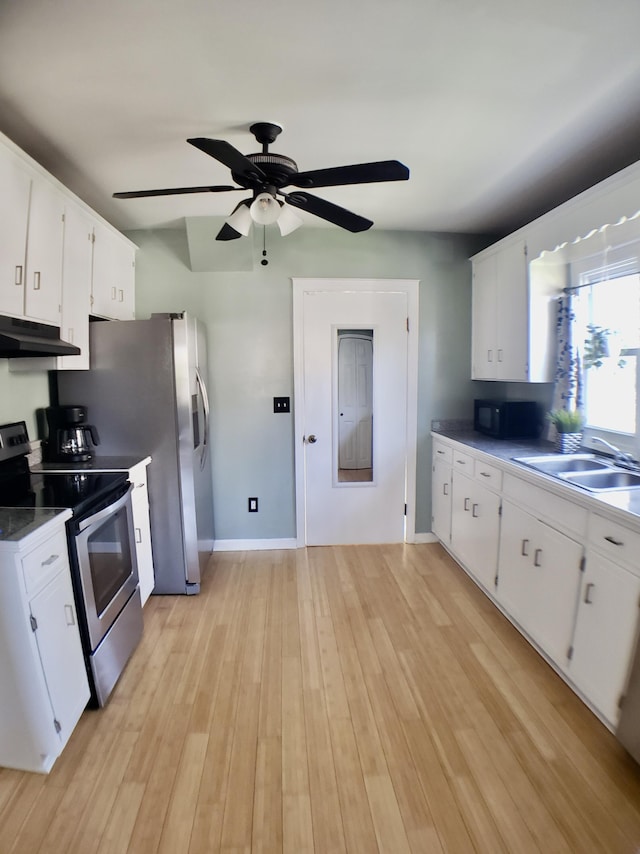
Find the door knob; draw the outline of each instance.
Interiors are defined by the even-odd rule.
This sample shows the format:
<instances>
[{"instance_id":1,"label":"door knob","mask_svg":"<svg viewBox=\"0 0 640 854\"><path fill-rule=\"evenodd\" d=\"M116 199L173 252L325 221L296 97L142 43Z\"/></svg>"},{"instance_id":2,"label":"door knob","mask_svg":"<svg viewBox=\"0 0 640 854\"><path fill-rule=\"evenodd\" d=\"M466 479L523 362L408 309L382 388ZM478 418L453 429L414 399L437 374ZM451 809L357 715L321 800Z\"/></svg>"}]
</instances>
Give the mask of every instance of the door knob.
<instances>
[{"instance_id":1,"label":"door knob","mask_svg":"<svg viewBox=\"0 0 640 854\"><path fill-rule=\"evenodd\" d=\"M317 439L317 437L313 434L312 434L307 437L307 441L309 444L313 444L316 443Z\"/></svg>"}]
</instances>

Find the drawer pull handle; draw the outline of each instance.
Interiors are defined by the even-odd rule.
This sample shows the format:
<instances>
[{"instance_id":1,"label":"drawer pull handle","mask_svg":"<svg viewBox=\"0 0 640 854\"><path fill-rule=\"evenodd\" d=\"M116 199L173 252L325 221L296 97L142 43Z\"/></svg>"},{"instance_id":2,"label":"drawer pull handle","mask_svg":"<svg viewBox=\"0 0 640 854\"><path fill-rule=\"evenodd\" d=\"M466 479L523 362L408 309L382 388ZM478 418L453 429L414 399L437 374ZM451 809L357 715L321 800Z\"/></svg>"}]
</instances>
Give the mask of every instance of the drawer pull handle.
<instances>
[{"instance_id":1,"label":"drawer pull handle","mask_svg":"<svg viewBox=\"0 0 640 854\"><path fill-rule=\"evenodd\" d=\"M435 452L440 455L444 455L446 453L442 450L439 449Z\"/></svg>"},{"instance_id":2,"label":"drawer pull handle","mask_svg":"<svg viewBox=\"0 0 640 854\"><path fill-rule=\"evenodd\" d=\"M446 497L447 496L449 495L449 491L448 489L449 485L448 483L444 483L443 486L443 493Z\"/></svg>"},{"instance_id":3,"label":"drawer pull handle","mask_svg":"<svg viewBox=\"0 0 640 854\"><path fill-rule=\"evenodd\" d=\"M23 269L22 265L17 265L15 269L15 278L14 282L16 286L21 286L23 282Z\"/></svg>"},{"instance_id":4,"label":"drawer pull handle","mask_svg":"<svg viewBox=\"0 0 640 854\"><path fill-rule=\"evenodd\" d=\"M135 539L136 543L141 543L142 541L141 529L137 526L135 529Z\"/></svg>"},{"instance_id":5,"label":"drawer pull handle","mask_svg":"<svg viewBox=\"0 0 640 854\"><path fill-rule=\"evenodd\" d=\"M455 462L460 465L466 465L466 463L465 461L460 459L456 459Z\"/></svg>"},{"instance_id":6,"label":"drawer pull handle","mask_svg":"<svg viewBox=\"0 0 640 854\"><path fill-rule=\"evenodd\" d=\"M41 275L39 271L35 271L34 274L33 289L36 290L40 290L40 281Z\"/></svg>"},{"instance_id":7,"label":"drawer pull handle","mask_svg":"<svg viewBox=\"0 0 640 854\"><path fill-rule=\"evenodd\" d=\"M530 553L528 552L529 540L527 539L522 539L521 555L526 557Z\"/></svg>"},{"instance_id":8,"label":"drawer pull handle","mask_svg":"<svg viewBox=\"0 0 640 854\"><path fill-rule=\"evenodd\" d=\"M469 510L470 509L469 506L470 498L465 498L464 501L464 510L465 512Z\"/></svg>"},{"instance_id":9,"label":"drawer pull handle","mask_svg":"<svg viewBox=\"0 0 640 854\"><path fill-rule=\"evenodd\" d=\"M593 604L593 600L591 598L591 593L596 584L592 583L588 583L585 588L584 603L587 604Z\"/></svg>"},{"instance_id":10,"label":"drawer pull handle","mask_svg":"<svg viewBox=\"0 0 640 854\"><path fill-rule=\"evenodd\" d=\"M502 349L498 349L498 362L502 363L503 359L503 351Z\"/></svg>"},{"instance_id":11,"label":"drawer pull handle","mask_svg":"<svg viewBox=\"0 0 640 854\"><path fill-rule=\"evenodd\" d=\"M539 548L535 550L534 557L534 564L532 564L536 567L540 567L541 563L542 549Z\"/></svg>"},{"instance_id":12,"label":"drawer pull handle","mask_svg":"<svg viewBox=\"0 0 640 854\"><path fill-rule=\"evenodd\" d=\"M493 351L494 350L490 349L488 350L487 351L487 361L491 363L493 360Z\"/></svg>"},{"instance_id":13,"label":"drawer pull handle","mask_svg":"<svg viewBox=\"0 0 640 854\"><path fill-rule=\"evenodd\" d=\"M49 566L56 562L59 558L59 555L55 554L52 554L52 555L41 563L42 566Z\"/></svg>"},{"instance_id":14,"label":"drawer pull handle","mask_svg":"<svg viewBox=\"0 0 640 854\"><path fill-rule=\"evenodd\" d=\"M480 474L482 477L489 478L491 477L491 474L489 472L481 471Z\"/></svg>"},{"instance_id":15,"label":"drawer pull handle","mask_svg":"<svg viewBox=\"0 0 640 854\"><path fill-rule=\"evenodd\" d=\"M624 541L620 541L611 536L605 536L604 539L608 542L616 546L622 546L624 545Z\"/></svg>"},{"instance_id":16,"label":"drawer pull handle","mask_svg":"<svg viewBox=\"0 0 640 854\"><path fill-rule=\"evenodd\" d=\"M72 606L66 603L65 610L66 622L68 626L75 626L75 615L74 610Z\"/></svg>"},{"instance_id":17,"label":"drawer pull handle","mask_svg":"<svg viewBox=\"0 0 640 854\"><path fill-rule=\"evenodd\" d=\"M474 503L472 507L472 517L474 518L478 518L478 514L479 515L477 511L479 506L477 503Z\"/></svg>"}]
</instances>

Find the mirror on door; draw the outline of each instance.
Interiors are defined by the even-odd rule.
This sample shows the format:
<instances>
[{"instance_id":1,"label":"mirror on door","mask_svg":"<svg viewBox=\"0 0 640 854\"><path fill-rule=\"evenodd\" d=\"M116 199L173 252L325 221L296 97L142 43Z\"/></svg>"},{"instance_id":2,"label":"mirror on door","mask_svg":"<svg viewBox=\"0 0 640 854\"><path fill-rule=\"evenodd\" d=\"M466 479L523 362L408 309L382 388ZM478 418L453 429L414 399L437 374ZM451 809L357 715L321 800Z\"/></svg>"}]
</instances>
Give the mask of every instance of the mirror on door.
<instances>
[{"instance_id":1,"label":"mirror on door","mask_svg":"<svg viewBox=\"0 0 640 854\"><path fill-rule=\"evenodd\" d=\"M338 355L337 388L334 398L338 405L337 432L338 464L337 483L373 483L373 346L374 334L373 329L337 329L337 351Z\"/></svg>"}]
</instances>

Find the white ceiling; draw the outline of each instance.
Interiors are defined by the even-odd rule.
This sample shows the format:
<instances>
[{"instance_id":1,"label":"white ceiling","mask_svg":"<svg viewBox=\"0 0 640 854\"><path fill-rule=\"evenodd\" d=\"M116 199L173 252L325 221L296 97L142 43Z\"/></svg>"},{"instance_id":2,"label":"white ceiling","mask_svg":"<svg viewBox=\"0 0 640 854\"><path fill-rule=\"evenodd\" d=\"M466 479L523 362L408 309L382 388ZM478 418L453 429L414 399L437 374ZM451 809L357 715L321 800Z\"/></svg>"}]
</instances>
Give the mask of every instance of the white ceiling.
<instances>
[{"instance_id":1,"label":"white ceiling","mask_svg":"<svg viewBox=\"0 0 640 854\"><path fill-rule=\"evenodd\" d=\"M375 221L377 228L506 233L640 157L640 2L636 0L408 0L268 0L55 0L0 0L0 129L121 230L177 225L186 216L227 215L241 196L234 193L120 201L111 199L113 191L230 183L227 168L185 142L188 137L203 136L228 140L245 154L259 149L247 127L257 120L277 121L285 129L272 149L295 159L301 170L396 158L412 170L409 182L324 189L316 193ZM308 225L326 224L305 214Z\"/></svg>"}]
</instances>

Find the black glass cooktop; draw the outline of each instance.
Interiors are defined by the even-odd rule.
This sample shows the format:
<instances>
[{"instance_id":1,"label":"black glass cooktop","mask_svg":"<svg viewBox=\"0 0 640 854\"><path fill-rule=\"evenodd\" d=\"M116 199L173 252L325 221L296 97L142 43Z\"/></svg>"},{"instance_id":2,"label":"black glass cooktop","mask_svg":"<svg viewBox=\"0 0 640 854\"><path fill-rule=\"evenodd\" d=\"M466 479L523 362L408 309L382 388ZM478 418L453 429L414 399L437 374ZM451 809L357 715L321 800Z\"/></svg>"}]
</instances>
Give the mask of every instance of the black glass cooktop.
<instances>
[{"instance_id":1,"label":"black glass cooktop","mask_svg":"<svg viewBox=\"0 0 640 854\"><path fill-rule=\"evenodd\" d=\"M26 465L26 461L21 458L10 468L5 464L0 474L0 506L5 507L36 508L70 508L74 515L80 515L99 504L108 496L118 491L128 480L127 472L107 473L91 473L87 472L65 473L31 473Z\"/></svg>"}]
</instances>

